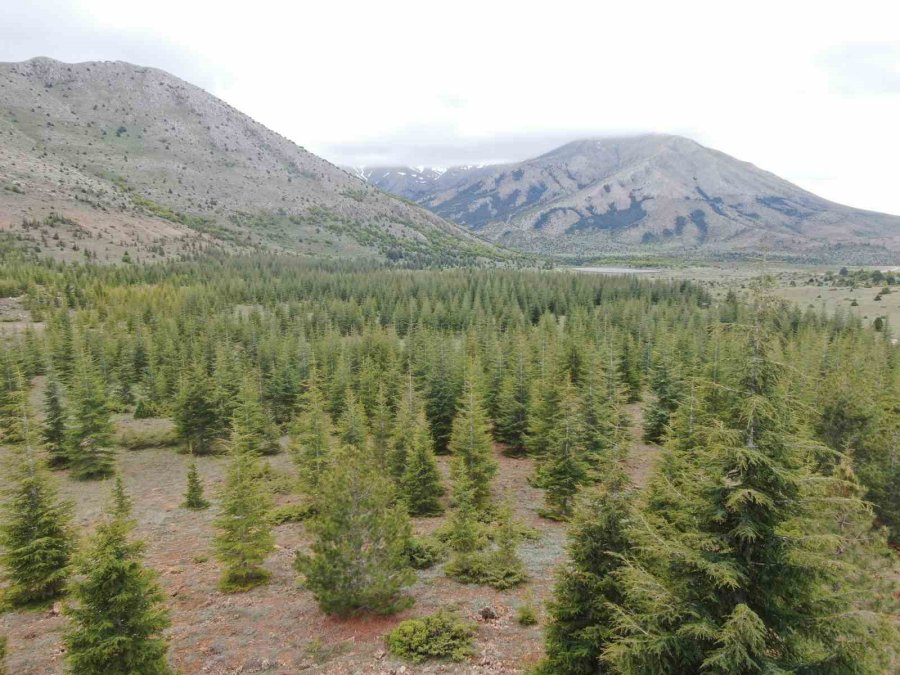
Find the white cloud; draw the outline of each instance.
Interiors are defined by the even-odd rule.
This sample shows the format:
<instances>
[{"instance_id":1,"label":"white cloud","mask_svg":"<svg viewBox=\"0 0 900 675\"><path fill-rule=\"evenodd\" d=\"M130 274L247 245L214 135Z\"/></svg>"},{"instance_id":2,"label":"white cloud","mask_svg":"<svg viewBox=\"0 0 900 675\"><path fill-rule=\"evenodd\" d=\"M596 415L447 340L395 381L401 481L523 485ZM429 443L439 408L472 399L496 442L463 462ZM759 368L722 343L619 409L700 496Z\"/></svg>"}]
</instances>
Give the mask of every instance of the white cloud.
<instances>
[{"instance_id":1,"label":"white cloud","mask_svg":"<svg viewBox=\"0 0 900 675\"><path fill-rule=\"evenodd\" d=\"M339 162L457 163L523 158L556 141L623 131L679 132L784 176L826 197L857 206L900 213L895 164L900 154L900 92L897 87L900 35L900 10L894 3L859 0L852 4L766 0L741 4L716 2L538 3L459 0L453 3L395 2L286 3L267 0L245 3L156 0L151 4L107 0L0 2L12 6L3 10L4 35L14 36L0 45L0 59L21 60L39 53L67 60L126 59L167 69L200 85L311 150Z\"/></svg>"}]
</instances>

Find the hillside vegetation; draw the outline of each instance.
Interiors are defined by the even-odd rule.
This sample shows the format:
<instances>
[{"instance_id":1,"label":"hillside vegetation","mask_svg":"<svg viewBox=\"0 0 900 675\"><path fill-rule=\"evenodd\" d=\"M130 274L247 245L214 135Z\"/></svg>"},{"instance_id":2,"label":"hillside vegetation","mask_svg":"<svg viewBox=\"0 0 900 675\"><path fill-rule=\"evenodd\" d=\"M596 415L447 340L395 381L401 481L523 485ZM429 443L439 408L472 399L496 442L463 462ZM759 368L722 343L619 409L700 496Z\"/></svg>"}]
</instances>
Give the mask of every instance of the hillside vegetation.
<instances>
[{"instance_id":1,"label":"hillside vegetation","mask_svg":"<svg viewBox=\"0 0 900 675\"><path fill-rule=\"evenodd\" d=\"M417 206L382 193L272 131L203 90L162 71L121 62L64 63L43 57L24 62L0 64L0 230L15 233L42 253L59 259L109 262L166 259L208 251L244 252L257 251L300 253L321 258L389 258L417 264L451 264L505 256L494 247Z\"/></svg>"}]
</instances>

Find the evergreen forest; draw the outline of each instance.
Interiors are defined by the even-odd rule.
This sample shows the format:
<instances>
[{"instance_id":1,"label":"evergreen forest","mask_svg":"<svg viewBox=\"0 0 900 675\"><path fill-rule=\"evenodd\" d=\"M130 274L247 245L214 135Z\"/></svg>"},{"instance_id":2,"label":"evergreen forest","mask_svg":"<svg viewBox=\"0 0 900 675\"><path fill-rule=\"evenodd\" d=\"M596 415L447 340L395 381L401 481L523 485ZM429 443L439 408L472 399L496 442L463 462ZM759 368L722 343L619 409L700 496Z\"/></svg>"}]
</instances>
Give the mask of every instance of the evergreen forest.
<instances>
[{"instance_id":1,"label":"evergreen forest","mask_svg":"<svg viewBox=\"0 0 900 675\"><path fill-rule=\"evenodd\" d=\"M701 284L548 270L498 268L420 269L307 261L298 257L208 257L192 261L108 266L33 261L9 254L0 268L0 296L28 317L0 328L0 430L3 466L0 562L7 658L23 671L120 674L225 671L294 672L302 663L326 672L361 672L362 660L384 659L384 671L434 658L545 674L882 674L898 668L897 547L900 542L900 349L887 324L876 331L853 315L800 309L774 297L763 278L717 299ZM201 592L209 612L258 618L273 644L298 645L295 656L242 654L238 663L223 656L263 637L203 636L191 629ZM16 643L48 614L48 662ZM360 654L346 645L357 626L380 626ZM191 541L190 556L162 544L175 534ZM509 661L519 642L532 645L524 661ZM458 602L446 608L428 595L439 591ZM505 619L518 633L499 632L493 614Z\"/></svg>"}]
</instances>

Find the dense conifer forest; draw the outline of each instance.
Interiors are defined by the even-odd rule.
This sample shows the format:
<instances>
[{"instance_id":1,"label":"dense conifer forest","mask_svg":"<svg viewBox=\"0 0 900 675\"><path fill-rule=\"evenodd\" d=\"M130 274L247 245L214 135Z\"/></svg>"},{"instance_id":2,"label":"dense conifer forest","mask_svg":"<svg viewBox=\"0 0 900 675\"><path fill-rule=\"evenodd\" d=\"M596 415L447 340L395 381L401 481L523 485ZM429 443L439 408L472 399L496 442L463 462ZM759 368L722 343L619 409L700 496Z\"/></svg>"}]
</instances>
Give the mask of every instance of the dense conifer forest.
<instances>
[{"instance_id":1,"label":"dense conifer forest","mask_svg":"<svg viewBox=\"0 0 900 675\"><path fill-rule=\"evenodd\" d=\"M67 623L65 660L75 673L171 673L169 615L155 572L146 563L128 493L115 478L121 455L151 444L191 455L178 508L213 513L215 533L208 543L223 594L251 593L271 582L266 563L275 548L273 528L298 522L311 543L293 552L297 582L327 616L409 616L383 639L396 658L466 660L479 640L476 629L453 612L421 617L415 610L420 570L503 593L527 584L553 585L542 618L544 657L530 667L539 673L883 673L898 665L893 544L900 542L900 352L888 327L876 332L851 316L797 309L771 297L763 280L745 293L716 300L698 284L563 272L501 269L410 270L305 262L295 258L211 258L200 261L111 267L30 262L9 256L0 272L1 295L19 301L31 320L0 336L0 442L7 465L0 539L6 611L62 602ZM566 524L568 545L554 579L532 580L520 549L543 532L517 519L511 495L499 494L500 456L534 461L528 483L542 492L541 522ZM630 430L633 409L642 411L643 440L662 448L646 486L636 486L625 467L635 439ZM77 523L58 486L88 481L109 499L95 523ZM137 439L117 433L114 418L172 420L165 438ZM226 468L220 491L205 485L195 462L217 456ZM269 466L279 454L291 457L287 475ZM436 522L426 535L414 523ZM536 611L522 607L522 625Z\"/></svg>"}]
</instances>

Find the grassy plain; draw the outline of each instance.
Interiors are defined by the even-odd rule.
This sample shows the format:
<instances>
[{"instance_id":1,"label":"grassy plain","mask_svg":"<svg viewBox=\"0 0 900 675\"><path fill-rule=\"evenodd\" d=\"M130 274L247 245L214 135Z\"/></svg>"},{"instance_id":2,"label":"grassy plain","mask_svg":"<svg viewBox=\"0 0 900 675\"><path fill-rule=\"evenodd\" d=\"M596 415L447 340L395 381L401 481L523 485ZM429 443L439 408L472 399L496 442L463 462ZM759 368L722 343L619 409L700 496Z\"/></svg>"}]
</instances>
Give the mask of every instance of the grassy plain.
<instances>
[{"instance_id":1,"label":"grassy plain","mask_svg":"<svg viewBox=\"0 0 900 675\"><path fill-rule=\"evenodd\" d=\"M730 289L739 294L747 292L754 281L764 277L769 277L772 292L803 309L823 310L828 313L839 311L858 316L870 324L878 317L885 317L896 332L900 327L900 287L896 287L892 293L884 294L876 301L882 286L876 284L857 287L835 286L824 279L827 273L838 274L841 265L799 265L767 264L761 263L719 263L700 266L677 266L654 268L640 268L637 274L646 278L691 280L706 286L716 299L722 299ZM898 269L882 267L848 267L851 272L858 269ZM613 268L615 272L621 273L622 268Z\"/></svg>"}]
</instances>

